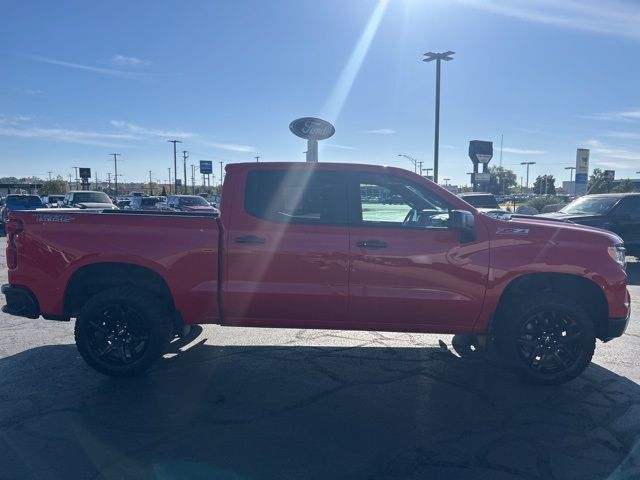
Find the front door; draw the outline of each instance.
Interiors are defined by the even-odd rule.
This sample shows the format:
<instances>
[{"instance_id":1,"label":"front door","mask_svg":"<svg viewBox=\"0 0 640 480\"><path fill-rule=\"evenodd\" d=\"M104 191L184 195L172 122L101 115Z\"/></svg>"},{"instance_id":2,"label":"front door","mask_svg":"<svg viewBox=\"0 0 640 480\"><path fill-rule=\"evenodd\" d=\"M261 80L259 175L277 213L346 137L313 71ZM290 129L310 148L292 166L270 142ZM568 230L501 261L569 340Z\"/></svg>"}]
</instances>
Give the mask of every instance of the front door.
<instances>
[{"instance_id":1,"label":"front door","mask_svg":"<svg viewBox=\"0 0 640 480\"><path fill-rule=\"evenodd\" d=\"M476 226L476 240L461 244L459 232L448 228L447 223L450 207L428 187L396 174L373 174L353 172L349 186L349 199L354 208L350 209L350 244L351 256L349 316L352 321L373 328L396 330L428 328L433 331L452 332L468 329L475 323L482 306L488 277L489 257L487 234Z\"/></svg>"},{"instance_id":2,"label":"front door","mask_svg":"<svg viewBox=\"0 0 640 480\"><path fill-rule=\"evenodd\" d=\"M640 254L640 196L636 195L623 197L610 214L610 229L622 238L629 253L634 254Z\"/></svg>"},{"instance_id":3,"label":"front door","mask_svg":"<svg viewBox=\"0 0 640 480\"><path fill-rule=\"evenodd\" d=\"M339 172L308 168L304 163L302 168L279 169L266 167L242 173L245 188L233 194L232 210L221 218L228 232L225 241L227 256L223 271L225 276L222 304L225 324L246 325L312 327L338 325L345 320L347 309L349 252L346 201L346 180Z\"/></svg>"}]
</instances>

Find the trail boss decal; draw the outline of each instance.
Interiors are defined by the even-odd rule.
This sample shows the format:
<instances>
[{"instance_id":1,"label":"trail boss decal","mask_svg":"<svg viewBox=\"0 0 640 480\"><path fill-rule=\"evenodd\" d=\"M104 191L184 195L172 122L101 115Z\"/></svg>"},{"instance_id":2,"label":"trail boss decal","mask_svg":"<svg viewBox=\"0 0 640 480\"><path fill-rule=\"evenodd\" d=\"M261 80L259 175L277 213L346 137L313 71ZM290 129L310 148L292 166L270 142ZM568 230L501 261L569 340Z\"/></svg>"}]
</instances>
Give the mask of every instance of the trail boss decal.
<instances>
[{"instance_id":1,"label":"trail boss decal","mask_svg":"<svg viewBox=\"0 0 640 480\"><path fill-rule=\"evenodd\" d=\"M496 234L501 235L506 235L510 234L519 235L528 235L530 229L526 228L519 228L503 227L501 228L497 228L496 233Z\"/></svg>"},{"instance_id":2,"label":"trail boss decal","mask_svg":"<svg viewBox=\"0 0 640 480\"><path fill-rule=\"evenodd\" d=\"M72 216L61 214L36 214L36 222L54 222L65 223L70 222Z\"/></svg>"}]
</instances>

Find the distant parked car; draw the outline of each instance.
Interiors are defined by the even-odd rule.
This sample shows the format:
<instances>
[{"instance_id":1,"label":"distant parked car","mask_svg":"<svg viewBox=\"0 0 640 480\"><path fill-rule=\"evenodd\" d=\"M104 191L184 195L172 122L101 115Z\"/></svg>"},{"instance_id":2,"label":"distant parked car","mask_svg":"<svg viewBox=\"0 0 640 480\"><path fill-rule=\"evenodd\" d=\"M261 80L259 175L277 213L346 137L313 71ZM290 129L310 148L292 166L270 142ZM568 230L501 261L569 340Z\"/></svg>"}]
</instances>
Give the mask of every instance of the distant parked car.
<instances>
[{"instance_id":1,"label":"distant parked car","mask_svg":"<svg viewBox=\"0 0 640 480\"><path fill-rule=\"evenodd\" d=\"M490 193L483 193L474 192L470 193L461 193L457 195L466 202L475 207L478 208L501 209L494 195Z\"/></svg>"},{"instance_id":2,"label":"distant parked car","mask_svg":"<svg viewBox=\"0 0 640 480\"><path fill-rule=\"evenodd\" d=\"M48 207L51 208L55 208L59 206L63 201L65 197L64 195L47 195L49 196L45 196L41 197L42 202Z\"/></svg>"},{"instance_id":3,"label":"distant parked car","mask_svg":"<svg viewBox=\"0 0 640 480\"><path fill-rule=\"evenodd\" d=\"M124 208L131 210L157 210L156 204L164 201L160 196L135 196L131 198L129 205Z\"/></svg>"},{"instance_id":4,"label":"distant parked car","mask_svg":"<svg viewBox=\"0 0 640 480\"><path fill-rule=\"evenodd\" d=\"M36 195L14 194L9 194L4 200L4 204L0 210L0 223L2 227L4 231L4 225L11 211L32 210L40 208L47 208L40 198L40 197Z\"/></svg>"},{"instance_id":5,"label":"distant parked car","mask_svg":"<svg viewBox=\"0 0 640 480\"><path fill-rule=\"evenodd\" d=\"M195 195L171 195L167 197L167 209L174 211L206 212L216 213L219 211L208 203L203 197Z\"/></svg>"},{"instance_id":6,"label":"distant parked car","mask_svg":"<svg viewBox=\"0 0 640 480\"><path fill-rule=\"evenodd\" d=\"M116 205L118 209L128 209L131 203L131 200L129 199L121 199L123 200L118 200L115 205Z\"/></svg>"},{"instance_id":7,"label":"distant parked car","mask_svg":"<svg viewBox=\"0 0 640 480\"><path fill-rule=\"evenodd\" d=\"M85 209L118 209L118 207L112 203L111 198L106 193L97 191L71 191L65 195L62 206Z\"/></svg>"},{"instance_id":8,"label":"distant parked car","mask_svg":"<svg viewBox=\"0 0 640 480\"><path fill-rule=\"evenodd\" d=\"M603 194L585 195L568 204L556 212L539 215L539 217L545 217L604 229L612 231L621 237L629 254L640 257L640 193L616 193L614 194Z\"/></svg>"}]
</instances>

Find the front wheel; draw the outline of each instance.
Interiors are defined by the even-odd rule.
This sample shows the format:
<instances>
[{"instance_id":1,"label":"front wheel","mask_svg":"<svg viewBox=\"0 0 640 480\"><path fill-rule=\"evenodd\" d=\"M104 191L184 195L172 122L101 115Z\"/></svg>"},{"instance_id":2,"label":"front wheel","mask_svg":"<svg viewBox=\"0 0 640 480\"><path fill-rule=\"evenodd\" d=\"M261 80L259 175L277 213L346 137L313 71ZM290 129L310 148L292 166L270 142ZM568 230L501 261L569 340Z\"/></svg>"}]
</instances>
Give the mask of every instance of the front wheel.
<instances>
[{"instance_id":1,"label":"front wheel","mask_svg":"<svg viewBox=\"0 0 640 480\"><path fill-rule=\"evenodd\" d=\"M559 384L564 383L580 375L591 361L595 348L596 337L593 321L584 309L571 299L555 294L539 294L525 299L519 298L513 301L505 308L498 320L496 331L496 340L499 351L508 364L527 380L543 384Z\"/></svg>"},{"instance_id":2,"label":"front wheel","mask_svg":"<svg viewBox=\"0 0 640 480\"><path fill-rule=\"evenodd\" d=\"M171 316L161 299L142 290L126 287L116 287L97 294L85 303L78 315L75 326L75 338L78 350L85 361L98 372L111 376L118 377L139 375L152 366L163 354L172 334Z\"/></svg>"}]
</instances>

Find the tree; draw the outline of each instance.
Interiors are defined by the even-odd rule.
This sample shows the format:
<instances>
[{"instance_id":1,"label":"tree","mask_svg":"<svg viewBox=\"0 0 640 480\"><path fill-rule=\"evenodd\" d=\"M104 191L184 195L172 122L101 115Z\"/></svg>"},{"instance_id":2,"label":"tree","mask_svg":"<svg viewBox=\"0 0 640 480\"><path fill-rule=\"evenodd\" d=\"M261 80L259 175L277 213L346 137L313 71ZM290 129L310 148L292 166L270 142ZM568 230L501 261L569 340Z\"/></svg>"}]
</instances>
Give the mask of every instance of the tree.
<instances>
[{"instance_id":1,"label":"tree","mask_svg":"<svg viewBox=\"0 0 640 480\"><path fill-rule=\"evenodd\" d=\"M43 196L47 195L64 194L68 193L68 183L59 176L55 179L49 180L43 182L41 187L39 188L38 193Z\"/></svg>"},{"instance_id":2,"label":"tree","mask_svg":"<svg viewBox=\"0 0 640 480\"><path fill-rule=\"evenodd\" d=\"M618 193L622 193L633 192L637 191L635 182L629 179L622 179L618 184L616 187L614 187L612 191Z\"/></svg>"},{"instance_id":3,"label":"tree","mask_svg":"<svg viewBox=\"0 0 640 480\"><path fill-rule=\"evenodd\" d=\"M610 178L605 175L604 171L598 168L595 168L592 174L589 178L587 193L591 194L600 193L607 193L611 191L613 182Z\"/></svg>"},{"instance_id":4,"label":"tree","mask_svg":"<svg viewBox=\"0 0 640 480\"><path fill-rule=\"evenodd\" d=\"M164 184L162 187L161 196L166 197L167 195L166 190Z\"/></svg>"},{"instance_id":5,"label":"tree","mask_svg":"<svg viewBox=\"0 0 640 480\"><path fill-rule=\"evenodd\" d=\"M548 175L538 175L533 185L533 193L538 194L556 195L555 183L555 179L553 175Z\"/></svg>"},{"instance_id":6,"label":"tree","mask_svg":"<svg viewBox=\"0 0 640 480\"><path fill-rule=\"evenodd\" d=\"M508 191L508 189L517 185L517 176L512 170L497 166L493 166L489 168L490 180L488 189L490 193L497 194L501 194Z\"/></svg>"}]
</instances>

